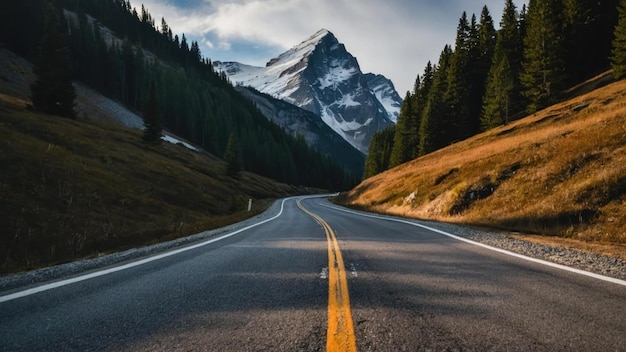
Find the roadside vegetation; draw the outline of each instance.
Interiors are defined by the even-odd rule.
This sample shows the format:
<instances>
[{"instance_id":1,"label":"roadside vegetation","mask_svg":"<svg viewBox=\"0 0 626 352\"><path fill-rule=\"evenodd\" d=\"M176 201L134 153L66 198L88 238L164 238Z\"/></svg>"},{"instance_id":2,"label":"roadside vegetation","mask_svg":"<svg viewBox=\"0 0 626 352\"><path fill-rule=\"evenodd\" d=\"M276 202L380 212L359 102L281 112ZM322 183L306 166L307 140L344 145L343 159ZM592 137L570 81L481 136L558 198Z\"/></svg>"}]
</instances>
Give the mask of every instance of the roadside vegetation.
<instances>
[{"instance_id":1,"label":"roadside vegetation","mask_svg":"<svg viewBox=\"0 0 626 352\"><path fill-rule=\"evenodd\" d=\"M321 154L266 119L254 105L235 91L224 75L214 71L210 60L201 56L198 44L172 34L164 18L158 28L150 14L142 7L140 15L127 0L100 0L87 2L34 0L21 3L0 3L0 120L0 274L26 270L176 238L238 222L263 210L274 198L311 192L309 188L290 186L286 184L333 189L344 189L356 184L356 179L328 154ZM195 152L178 145L160 142L163 129L179 136L204 152ZM144 132L96 121L131 122L141 111ZM252 212L247 212L248 199L254 199Z\"/></svg>"},{"instance_id":2,"label":"roadside vegetation","mask_svg":"<svg viewBox=\"0 0 626 352\"><path fill-rule=\"evenodd\" d=\"M237 139L243 169L281 182L335 190L348 189L356 184L361 175L353 175L329 153L323 154L308 146L305 141L287 133L266 118L253 103L237 92L224 74L215 71L210 59L202 56L198 42L186 40L185 35L174 35L163 17L158 24L152 16L143 6L139 9L133 8L128 0L95 0L79 2L72 0L31 0L23 2L0 2L0 47L9 50L33 63L36 76L30 95L33 106L39 111L70 117L78 113L71 109L74 96L72 83L80 83L121 104L131 111L146 114L145 105L149 100L158 112L158 125L163 129L182 137L216 156L224 156L230 134Z\"/></svg>"},{"instance_id":3,"label":"roadside vegetation","mask_svg":"<svg viewBox=\"0 0 626 352\"><path fill-rule=\"evenodd\" d=\"M373 211L537 234L531 239L596 250L626 258L626 169L624 165L626 138L625 82L614 82L623 78L626 71L626 0L612 0L607 2L552 0L530 2L519 9L512 0L506 0L499 30L495 30L493 20L486 6L479 17L461 14L454 46L446 45L436 65L428 63L423 74L417 76L414 90L406 95L396 126L377 133L371 143L362 184L338 199L344 204Z\"/></svg>"},{"instance_id":4,"label":"roadside vegetation","mask_svg":"<svg viewBox=\"0 0 626 352\"><path fill-rule=\"evenodd\" d=\"M228 176L226 162L204 152L194 152L180 145L165 143L158 145L146 144L142 139L143 132L138 129L123 128L116 125L90 121L84 118L66 119L27 110L25 100L0 94L0 227L0 274L30 269L172 239L227 225L259 213L271 203L271 199L297 193L305 193L307 189L289 186L246 172L235 178ZM246 212L249 198L254 199L252 212Z\"/></svg>"},{"instance_id":5,"label":"roadside vegetation","mask_svg":"<svg viewBox=\"0 0 626 352\"><path fill-rule=\"evenodd\" d=\"M612 68L616 78L620 78L626 67L626 2L617 0L600 2L585 0L556 0L532 1L519 9L512 0L506 0L498 31L494 26L494 20L485 6L479 16L463 13L459 21L454 47L446 44L436 64L428 62L422 74L417 75L413 91L407 92L396 125L375 135L370 146L364 174L365 178L493 128L526 116L563 100L563 91L590 79Z\"/></svg>"},{"instance_id":6,"label":"roadside vegetation","mask_svg":"<svg viewBox=\"0 0 626 352\"><path fill-rule=\"evenodd\" d=\"M529 234L553 236L550 241L564 238L569 246L603 245L601 251L626 258L626 142L626 81L622 80L594 90L589 90L612 80L610 72L572 89L569 94L579 96L547 108L510 124L506 124L429 154L367 179L351 191L341 195L337 201L350 206L382 213L480 226ZM523 236L530 239L538 236Z\"/></svg>"}]
</instances>

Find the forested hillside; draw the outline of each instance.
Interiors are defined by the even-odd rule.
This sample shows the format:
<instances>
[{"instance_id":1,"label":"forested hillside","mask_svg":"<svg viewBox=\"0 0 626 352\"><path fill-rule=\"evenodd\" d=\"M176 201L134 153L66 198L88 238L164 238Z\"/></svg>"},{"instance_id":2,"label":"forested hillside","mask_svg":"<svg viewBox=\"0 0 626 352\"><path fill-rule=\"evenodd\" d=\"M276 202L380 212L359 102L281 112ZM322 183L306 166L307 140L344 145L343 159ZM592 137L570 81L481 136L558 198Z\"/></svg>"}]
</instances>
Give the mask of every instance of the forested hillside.
<instances>
[{"instance_id":1,"label":"forested hillside","mask_svg":"<svg viewBox=\"0 0 626 352\"><path fill-rule=\"evenodd\" d=\"M567 238L569 245L585 248L601 244L608 246L607 250L626 259L626 147L626 80L615 80L609 72L597 76L576 87L576 96L525 117L425 155L369 178L337 200L343 204L369 211L428 220L442 221L516 232L524 239L534 239L529 234Z\"/></svg>"},{"instance_id":2,"label":"forested hillside","mask_svg":"<svg viewBox=\"0 0 626 352\"><path fill-rule=\"evenodd\" d=\"M365 178L479 133L535 112L563 99L563 91L614 66L616 75L624 65L626 28L621 28L621 45L613 42L619 42L618 11L626 5L624 1L618 6L619 0L531 0L519 10L511 0L506 0L498 31L486 5L479 16L463 13L459 21L454 45L445 45L436 64L428 63L423 73L417 76L413 91L407 93L396 125L374 136L366 163Z\"/></svg>"},{"instance_id":3,"label":"forested hillside","mask_svg":"<svg viewBox=\"0 0 626 352\"><path fill-rule=\"evenodd\" d=\"M136 112L141 112L148 98L151 84L155 86L156 100L162 125L168 130L220 157L225 154L229 137L234 135L243 169L285 182L331 189L345 189L355 184L355 177L345 171L336 161L309 148L302 140L290 136L263 116L253 104L237 93L224 76L215 72L210 60L202 56L197 42L189 43L184 34L175 36L164 18L157 22L143 6L139 12L126 0L55 0L51 2L59 22L54 29L67 54L67 67L71 67L72 79L85 83ZM48 0L30 0L21 2L3 1L0 5L0 43L33 62L41 72L43 64L54 56L54 52L46 52L44 34L50 33L50 27L44 30Z\"/></svg>"}]
</instances>

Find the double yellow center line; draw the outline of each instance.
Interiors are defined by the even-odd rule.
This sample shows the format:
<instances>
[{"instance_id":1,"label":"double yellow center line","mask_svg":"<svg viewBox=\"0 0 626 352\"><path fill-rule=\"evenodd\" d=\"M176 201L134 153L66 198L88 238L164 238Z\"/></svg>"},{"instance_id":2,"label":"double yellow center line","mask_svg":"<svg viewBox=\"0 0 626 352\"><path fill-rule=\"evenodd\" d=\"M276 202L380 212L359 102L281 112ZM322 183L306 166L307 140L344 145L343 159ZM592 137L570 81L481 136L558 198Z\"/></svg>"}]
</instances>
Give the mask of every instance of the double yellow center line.
<instances>
[{"instance_id":1,"label":"double yellow center line","mask_svg":"<svg viewBox=\"0 0 626 352\"><path fill-rule=\"evenodd\" d=\"M296 203L300 209L315 219L325 229L328 246L328 268L329 290L328 317L327 344L327 351L331 352L338 351L356 351L356 343L353 324L350 307L348 287L345 267L336 236L332 229L322 218L315 214L304 208L299 199Z\"/></svg>"}]
</instances>

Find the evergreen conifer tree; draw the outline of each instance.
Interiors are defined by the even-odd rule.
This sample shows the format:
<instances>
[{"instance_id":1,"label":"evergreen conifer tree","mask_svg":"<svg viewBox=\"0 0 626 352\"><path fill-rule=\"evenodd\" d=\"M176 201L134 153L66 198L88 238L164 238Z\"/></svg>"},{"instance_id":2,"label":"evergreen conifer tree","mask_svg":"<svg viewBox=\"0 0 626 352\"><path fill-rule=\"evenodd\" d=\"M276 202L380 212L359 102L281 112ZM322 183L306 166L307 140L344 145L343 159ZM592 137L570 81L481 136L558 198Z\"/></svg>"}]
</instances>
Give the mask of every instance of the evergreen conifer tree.
<instances>
[{"instance_id":1,"label":"evergreen conifer tree","mask_svg":"<svg viewBox=\"0 0 626 352\"><path fill-rule=\"evenodd\" d=\"M446 125L451 126L442 137L444 145L465 139L477 133L480 129L480 114L487 76L490 68L494 49L496 32L493 25L493 21L486 6L482 9L480 23L477 23L476 16L472 15L470 23L465 12L459 22L455 44L455 50L452 56L448 73L448 83L445 98L446 102L450 107L450 120L446 121Z\"/></svg>"},{"instance_id":2,"label":"evergreen conifer tree","mask_svg":"<svg viewBox=\"0 0 626 352\"><path fill-rule=\"evenodd\" d=\"M511 100L511 93L515 85L515 81L516 77L512 74L511 66L507 57L503 55L499 54L490 71L491 78L488 82L481 118L481 129L484 131L498 126L504 123L508 123Z\"/></svg>"},{"instance_id":3,"label":"evergreen conifer tree","mask_svg":"<svg viewBox=\"0 0 626 352\"><path fill-rule=\"evenodd\" d=\"M413 142L413 149L412 154L413 158L420 156L420 133L422 121L430 93L430 91L433 85L434 75L435 68L433 66L430 61L428 61L421 79L419 89L414 95L415 107L414 107L416 119L414 129L415 127L415 139Z\"/></svg>"},{"instance_id":4,"label":"evergreen conifer tree","mask_svg":"<svg viewBox=\"0 0 626 352\"><path fill-rule=\"evenodd\" d=\"M61 19L62 14L49 2L44 15L43 34L40 42L38 55L34 70L37 77L35 81L31 86L31 100L34 108L45 113L74 118L75 114L74 107L76 95L72 82L72 69L66 27Z\"/></svg>"},{"instance_id":5,"label":"evergreen conifer tree","mask_svg":"<svg viewBox=\"0 0 626 352\"><path fill-rule=\"evenodd\" d=\"M411 153L412 147L410 144L411 122L413 111L412 104L413 106L413 97L410 92L407 91L401 109L396 126L393 147L390 157L389 162L390 167L394 167L403 163L411 159Z\"/></svg>"},{"instance_id":6,"label":"evergreen conifer tree","mask_svg":"<svg viewBox=\"0 0 626 352\"><path fill-rule=\"evenodd\" d=\"M166 21L164 17L162 17L161 20L161 26L160 30L161 34L165 36L169 39L170 39L169 36L171 32L169 26Z\"/></svg>"},{"instance_id":7,"label":"evergreen conifer tree","mask_svg":"<svg viewBox=\"0 0 626 352\"><path fill-rule=\"evenodd\" d=\"M609 69L614 29L618 22L618 7L619 0L563 0L564 25L565 57L567 72L567 84L574 85Z\"/></svg>"},{"instance_id":8,"label":"evergreen conifer tree","mask_svg":"<svg viewBox=\"0 0 626 352\"><path fill-rule=\"evenodd\" d=\"M389 169L389 162L394 143L395 130L395 126L391 125L385 129L377 132L373 135L366 160L363 180Z\"/></svg>"},{"instance_id":9,"label":"evergreen conifer tree","mask_svg":"<svg viewBox=\"0 0 626 352\"><path fill-rule=\"evenodd\" d=\"M626 77L626 0L621 0L619 7L619 17L617 26L615 27L613 45L611 60L611 65L614 71L614 75L616 79L620 79Z\"/></svg>"},{"instance_id":10,"label":"evergreen conifer tree","mask_svg":"<svg viewBox=\"0 0 626 352\"><path fill-rule=\"evenodd\" d=\"M422 94L423 85L424 83L423 78L417 75L414 85L414 89L411 95L408 129L407 160L404 162L412 160L418 156L419 132L419 128L421 117L421 112L423 109L422 102L420 102L420 97Z\"/></svg>"},{"instance_id":11,"label":"evergreen conifer tree","mask_svg":"<svg viewBox=\"0 0 626 352\"><path fill-rule=\"evenodd\" d=\"M162 129L160 121L158 103L156 92L156 87L153 81L150 86L149 96L147 100L145 101L143 109L143 115L144 129L143 140L149 143L156 144L161 144Z\"/></svg>"},{"instance_id":12,"label":"evergreen conifer tree","mask_svg":"<svg viewBox=\"0 0 626 352\"><path fill-rule=\"evenodd\" d=\"M562 89L565 79L564 67L565 67L562 33L563 21L561 0L530 0L526 17L526 34L524 41L523 69L520 78L523 88L523 95L528 99L527 112L534 112L555 101L555 93Z\"/></svg>"},{"instance_id":13,"label":"evergreen conifer tree","mask_svg":"<svg viewBox=\"0 0 626 352\"><path fill-rule=\"evenodd\" d=\"M192 62L197 63L201 62L202 59L201 54L201 53L198 42L197 41L193 41L191 46L190 53L192 61Z\"/></svg>"},{"instance_id":14,"label":"evergreen conifer tree","mask_svg":"<svg viewBox=\"0 0 626 352\"><path fill-rule=\"evenodd\" d=\"M231 133L227 143L226 148L224 155L224 159L227 164L227 174L234 178L240 178L242 169L241 160L238 143L237 142L234 133Z\"/></svg>"},{"instance_id":15,"label":"evergreen conifer tree","mask_svg":"<svg viewBox=\"0 0 626 352\"><path fill-rule=\"evenodd\" d=\"M486 84L492 64L496 41L496 31L494 27L493 20L489 12L488 8L484 6L481 13L480 21L478 25L475 41L476 41L475 48L472 50L470 60L471 60L469 84L471 83L468 104L468 115L469 119L467 129L467 134L460 136L464 138L471 136L479 132L481 127L480 122L481 109L486 89Z\"/></svg>"},{"instance_id":16,"label":"evergreen conifer tree","mask_svg":"<svg viewBox=\"0 0 626 352\"><path fill-rule=\"evenodd\" d=\"M450 107L444 99L444 94L447 90L447 80L451 57L453 53L449 45L446 45L440 56L438 64L433 70L433 79L432 83L420 122L419 139L419 154L424 155L449 144L448 131L452 127L449 120L450 112Z\"/></svg>"},{"instance_id":17,"label":"evergreen conifer tree","mask_svg":"<svg viewBox=\"0 0 626 352\"><path fill-rule=\"evenodd\" d=\"M519 75L521 70L521 62L522 40L519 25L519 16L512 0L506 0L505 7L497 36L495 48L491 67L488 75L480 119L482 130L486 130L507 122L511 111L518 108L521 104Z\"/></svg>"},{"instance_id":18,"label":"evergreen conifer tree","mask_svg":"<svg viewBox=\"0 0 626 352\"><path fill-rule=\"evenodd\" d=\"M458 24L454 50L450 60L450 67L447 73L447 89L444 95L445 104L449 107L449 114L443 114L439 117L445 120L441 126L446 126L446 129L439 129L442 133L438 139L440 140L440 145L447 145L459 140L463 136L469 133L469 108L468 104L471 84L469 75L471 63L470 57L472 49L472 35L475 35L476 25L474 16L471 27L468 21L466 12L463 12Z\"/></svg>"}]
</instances>

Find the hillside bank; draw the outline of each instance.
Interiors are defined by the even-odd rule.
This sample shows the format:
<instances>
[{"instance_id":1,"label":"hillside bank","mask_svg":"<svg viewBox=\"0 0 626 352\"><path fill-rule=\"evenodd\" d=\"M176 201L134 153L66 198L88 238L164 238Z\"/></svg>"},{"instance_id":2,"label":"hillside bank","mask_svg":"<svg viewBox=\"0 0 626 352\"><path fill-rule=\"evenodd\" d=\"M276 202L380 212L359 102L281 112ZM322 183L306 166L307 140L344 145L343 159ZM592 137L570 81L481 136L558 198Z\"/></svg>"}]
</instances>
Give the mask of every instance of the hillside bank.
<instances>
[{"instance_id":1,"label":"hillside bank","mask_svg":"<svg viewBox=\"0 0 626 352\"><path fill-rule=\"evenodd\" d=\"M309 189L282 184L244 171L240 178L229 177L226 172L226 163L208 153L189 150L181 145L164 142L157 146L145 144L142 140L142 131L104 122L98 122L82 118L73 120L32 112L24 107L26 102L20 98L0 93L0 258L0 274L37 268L173 239L220 227L246 219L263 211L276 198L314 191ZM247 212L249 198L253 200L253 211Z\"/></svg>"},{"instance_id":2,"label":"hillside bank","mask_svg":"<svg viewBox=\"0 0 626 352\"><path fill-rule=\"evenodd\" d=\"M337 201L348 206L375 212L517 232L519 236L530 239L564 244L626 257L626 141L626 81L622 80L588 92L524 118L419 158L366 180L349 192L342 194Z\"/></svg>"}]
</instances>

